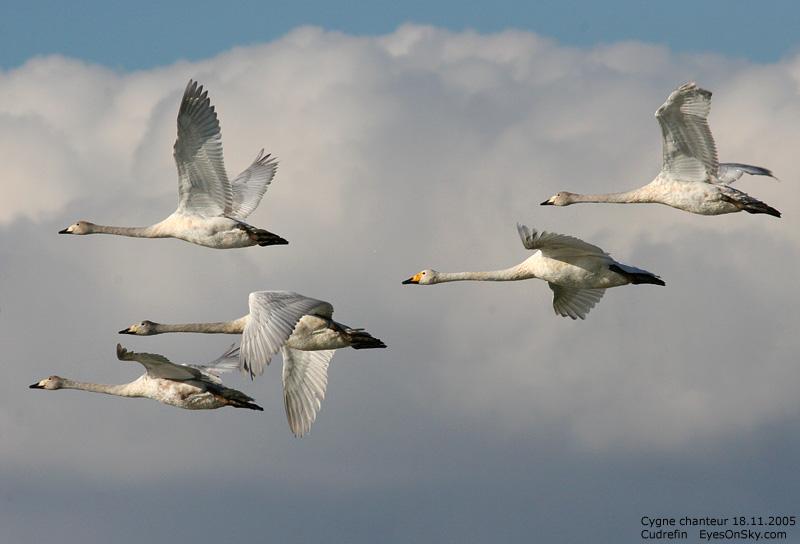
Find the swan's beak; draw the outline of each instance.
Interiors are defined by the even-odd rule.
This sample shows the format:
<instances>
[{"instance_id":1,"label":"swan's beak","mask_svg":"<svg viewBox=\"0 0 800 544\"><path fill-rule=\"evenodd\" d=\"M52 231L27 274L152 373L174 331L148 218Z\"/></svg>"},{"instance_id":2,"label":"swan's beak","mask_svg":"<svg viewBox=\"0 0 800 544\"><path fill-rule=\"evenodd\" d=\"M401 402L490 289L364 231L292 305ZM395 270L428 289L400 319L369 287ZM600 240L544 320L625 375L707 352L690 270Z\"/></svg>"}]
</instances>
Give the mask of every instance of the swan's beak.
<instances>
[{"instance_id":1,"label":"swan's beak","mask_svg":"<svg viewBox=\"0 0 800 544\"><path fill-rule=\"evenodd\" d=\"M540 203L540 205L544 206L547 205L553 205L552 199L549 199L545 201Z\"/></svg>"},{"instance_id":2,"label":"swan's beak","mask_svg":"<svg viewBox=\"0 0 800 544\"><path fill-rule=\"evenodd\" d=\"M32 384L28 387L31 389L41 389L45 388L38 383L38 382L33 384Z\"/></svg>"},{"instance_id":3,"label":"swan's beak","mask_svg":"<svg viewBox=\"0 0 800 544\"><path fill-rule=\"evenodd\" d=\"M419 284L420 279L422 274L418 273L412 277L402 282L402 284Z\"/></svg>"},{"instance_id":4,"label":"swan's beak","mask_svg":"<svg viewBox=\"0 0 800 544\"><path fill-rule=\"evenodd\" d=\"M70 233L68 229L69 228L65 228L65 229L58 231L58 234L70 234Z\"/></svg>"},{"instance_id":5,"label":"swan's beak","mask_svg":"<svg viewBox=\"0 0 800 544\"><path fill-rule=\"evenodd\" d=\"M131 334L131 335L135 334L133 331L132 332L130 327L119 331L118 333L121 334Z\"/></svg>"}]
</instances>

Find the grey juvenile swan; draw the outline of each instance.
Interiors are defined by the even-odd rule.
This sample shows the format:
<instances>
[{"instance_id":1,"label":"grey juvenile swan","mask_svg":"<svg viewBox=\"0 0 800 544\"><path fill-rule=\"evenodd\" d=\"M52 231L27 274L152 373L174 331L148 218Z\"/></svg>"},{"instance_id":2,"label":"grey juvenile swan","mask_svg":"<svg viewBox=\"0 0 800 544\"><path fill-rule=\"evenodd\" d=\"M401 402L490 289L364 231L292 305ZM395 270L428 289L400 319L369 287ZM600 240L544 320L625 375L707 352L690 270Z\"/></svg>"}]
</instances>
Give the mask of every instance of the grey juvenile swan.
<instances>
[{"instance_id":1,"label":"grey juvenile swan","mask_svg":"<svg viewBox=\"0 0 800 544\"><path fill-rule=\"evenodd\" d=\"M178 135L174 147L174 155L178 172L179 205L175 212L159 223L146 227L118 227L98 225L81 220L60 231L59 234L85 235L98 233L147 238L176 238L200 245L217 249L241 248L255 245L264 246L289 243L282 237L247 224L243 220L255 210L277 171L277 161L261 151L251 165L232 181L228 180L223 160L220 125L215 110L202 86L191 80L185 90L177 118Z\"/></svg>"},{"instance_id":2,"label":"grey juvenile swan","mask_svg":"<svg viewBox=\"0 0 800 544\"><path fill-rule=\"evenodd\" d=\"M81 382L57 376L51 376L29 386L33 389L55 390L60 389L74 389L125 397L149 398L165 404L191 410L212 409L228 406L262 411L261 407L253 403L253 399L241 392L223 385L218 374L238 368L238 349L233 346L217 359L205 365L188 365L172 363L162 355L145 353L134 353L117 344L117 358L122 361L137 361L147 369L142 376L130 383L110 385Z\"/></svg>"},{"instance_id":3,"label":"grey juvenile swan","mask_svg":"<svg viewBox=\"0 0 800 544\"><path fill-rule=\"evenodd\" d=\"M457 272L449 273L428 269L422 271L401 283L425 285L456 281L511 281L535 278L547 281L554 295L553 306L556 313L565 317L585 319L586 315L602 297L606 288L630 284L645 284L666 285L659 277L647 271L617 262L600 248L574 237L532 229L518 223L517 227L524 247L535 252L522 263L506 269L483 272Z\"/></svg>"},{"instance_id":4,"label":"grey juvenile swan","mask_svg":"<svg viewBox=\"0 0 800 544\"><path fill-rule=\"evenodd\" d=\"M350 347L355 349L386 348L385 344L362 329L353 328L332 320L333 306L329 303L287 291L260 291L249 294L249 314L231 321L207 323L163 324L145 320L120 331L120 334L149 335L178 332L241 334L240 368L251 376L261 375L273 356L280 350L283 358L283 375L284 403L290 428L296 436L301 436L309 431L321 406L327 388L327 369L336 349Z\"/></svg>"},{"instance_id":5,"label":"grey juvenile swan","mask_svg":"<svg viewBox=\"0 0 800 544\"><path fill-rule=\"evenodd\" d=\"M717 215L745 211L752 214L765 214L780 217L779 211L737 189L728 186L745 173L773 177L773 173L765 168L737 163L718 164L717 150L707 120L711 102L711 92L698 87L691 81L674 90L655 114L661 127L663 139L663 163L661 171L651 183L628 192L600 194L579 194L562 191L540 204L564 206L576 203L594 202L601 203L659 203L693 213L705 215Z\"/></svg>"}]
</instances>

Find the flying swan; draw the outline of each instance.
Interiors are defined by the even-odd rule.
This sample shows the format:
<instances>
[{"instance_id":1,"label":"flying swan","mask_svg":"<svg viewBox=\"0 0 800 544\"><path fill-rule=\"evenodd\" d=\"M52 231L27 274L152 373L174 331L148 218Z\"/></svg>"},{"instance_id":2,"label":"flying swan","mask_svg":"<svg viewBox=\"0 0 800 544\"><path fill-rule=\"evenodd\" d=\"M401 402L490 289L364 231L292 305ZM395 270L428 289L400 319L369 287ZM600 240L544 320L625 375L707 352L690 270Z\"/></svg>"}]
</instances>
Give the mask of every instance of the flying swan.
<instances>
[{"instance_id":1,"label":"flying swan","mask_svg":"<svg viewBox=\"0 0 800 544\"><path fill-rule=\"evenodd\" d=\"M771 171L765 168L737 163L718 163L717 151L707 120L710 109L711 93L691 82L683 85L671 93L665 102L655 113L661 127L663 139L663 163L661 171L651 183L629 192L601 194L579 194L562 191L540 204L566 206L571 204L588 202L629 203L659 203L693 213L705 215L717 215L745 211L752 214L765 214L780 217L779 211L729 185L745 174L775 177Z\"/></svg>"},{"instance_id":2,"label":"flying swan","mask_svg":"<svg viewBox=\"0 0 800 544\"><path fill-rule=\"evenodd\" d=\"M253 403L254 399L237 390L223 386L218 374L238 368L238 348L232 346L216 360L204 365L174 364L162 355L145 353L137 353L129 351L117 344L117 358L122 361L137 361L147 369L142 376L130 383L113 385L80 382L57 376L51 376L29 386L33 389L55 390L62 389L74 389L125 397L149 398L165 404L191 410L212 409L228 406L263 411L261 407Z\"/></svg>"},{"instance_id":3,"label":"flying swan","mask_svg":"<svg viewBox=\"0 0 800 544\"><path fill-rule=\"evenodd\" d=\"M449 273L426 269L401 283L406 284L430 285L445 282L470 280L479 281L511 281L535 278L547 281L554 295L553 306L556 313L565 317L585 319L586 315L604 295L606 288L630 284L645 284L666 285L659 277L647 271L617 262L600 248L575 237L531 229L518 223L517 228L525 249L534 250L532 255L520 264L506 269L484 272L459 272Z\"/></svg>"},{"instance_id":4,"label":"flying swan","mask_svg":"<svg viewBox=\"0 0 800 544\"><path fill-rule=\"evenodd\" d=\"M224 166L220 127L215 110L202 86L191 80L185 90L177 118L178 134L174 147L174 157L177 165L179 201L177 210L163 221L147 227L118 227L98 225L81 220L60 231L59 234L85 235L98 233L147 238L176 238L192 243L217 249L241 248L255 245L264 246L289 243L282 237L247 224L243 220L255 210L277 171L277 161L261 150L252 164L231 182L228 178Z\"/></svg>"},{"instance_id":5,"label":"flying swan","mask_svg":"<svg viewBox=\"0 0 800 544\"><path fill-rule=\"evenodd\" d=\"M179 332L241 334L240 368L251 376L261 375L273 356L280 350L283 358L283 382L284 404L290 428L297 437L307 434L316 417L326 392L328 366L335 350L349 346L355 349L386 348L385 344L362 329L351 328L332 319L332 304L287 291L258 291L249 294L249 314L231 321L208 323L162 324L146 320L121 330L119 334L150 335Z\"/></svg>"}]
</instances>

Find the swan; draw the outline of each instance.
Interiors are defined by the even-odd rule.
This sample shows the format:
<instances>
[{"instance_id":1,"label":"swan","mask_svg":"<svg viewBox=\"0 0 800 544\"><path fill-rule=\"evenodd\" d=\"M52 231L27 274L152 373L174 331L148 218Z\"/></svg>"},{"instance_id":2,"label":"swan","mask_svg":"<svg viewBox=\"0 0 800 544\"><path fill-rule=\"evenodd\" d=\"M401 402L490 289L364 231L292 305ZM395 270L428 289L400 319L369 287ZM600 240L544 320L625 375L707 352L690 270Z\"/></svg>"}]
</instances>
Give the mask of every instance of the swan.
<instances>
[{"instance_id":1,"label":"swan","mask_svg":"<svg viewBox=\"0 0 800 544\"><path fill-rule=\"evenodd\" d=\"M355 349L386 348L385 344L362 329L353 328L332 320L333 308L330 303L287 291L258 291L249 294L249 314L231 321L207 323L164 324L146 320L134 324L118 333L144 336L175 332L241 334L240 368L251 376L261 375L273 356L280 350L283 361L284 404L290 428L298 438L307 433L316 418L326 391L328 366L335 350L349 346Z\"/></svg>"},{"instance_id":2,"label":"swan","mask_svg":"<svg viewBox=\"0 0 800 544\"><path fill-rule=\"evenodd\" d=\"M459 272L449 273L428 269L422 271L401 283L408 284L430 285L445 282L470 280L479 281L511 281L537 278L547 281L554 295L553 302L554 312L564 317L585 319L586 315L604 295L605 289L628 284L652 284L664 286L665 282L650 272L617 262L600 248L571 236L530 229L526 225L517 224L518 231L525 248L535 252L520 264L506 269L484 272Z\"/></svg>"},{"instance_id":3,"label":"swan","mask_svg":"<svg viewBox=\"0 0 800 544\"><path fill-rule=\"evenodd\" d=\"M190 80L183 95L177 119L178 135L174 147L174 155L178 172L179 204L177 210L163 221L147 227L119 227L99 225L81 220L60 231L59 234L85 235L90 234L108 234L147 238L176 238L210 248L220 249L288 244L282 237L247 224L243 220L255 210L277 171L277 161L261 150L252 164L231 182L227 178L223 157L220 127L215 110L202 86Z\"/></svg>"},{"instance_id":4,"label":"swan","mask_svg":"<svg viewBox=\"0 0 800 544\"><path fill-rule=\"evenodd\" d=\"M147 369L144 374L130 383L111 385L81 382L57 376L51 376L29 386L32 389L56 390L61 389L75 389L125 397L140 397L153 399L165 404L191 410L212 409L228 406L263 411L261 407L253 403L254 399L237 390L223 386L218 374L238 368L238 349L233 346L215 360L204 365L188 365L172 363L162 355L132 352L117 344L117 358L122 361L137 361Z\"/></svg>"},{"instance_id":5,"label":"swan","mask_svg":"<svg viewBox=\"0 0 800 544\"><path fill-rule=\"evenodd\" d=\"M752 214L767 214L780 218L781 212L729 185L745 174L776 177L766 168L738 163L718 163L716 146L707 121L710 109L711 93L690 82L673 91L655 114L660 124L663 138L663 163L661 171L652 182L642 187L627 192L602 194L579 194L562 191L545 201L541 205L565 206L576 203L590 202L627 203L659 203L690 212L703 215L717 215L745 211Z\"/></svg>"}]
</instances>

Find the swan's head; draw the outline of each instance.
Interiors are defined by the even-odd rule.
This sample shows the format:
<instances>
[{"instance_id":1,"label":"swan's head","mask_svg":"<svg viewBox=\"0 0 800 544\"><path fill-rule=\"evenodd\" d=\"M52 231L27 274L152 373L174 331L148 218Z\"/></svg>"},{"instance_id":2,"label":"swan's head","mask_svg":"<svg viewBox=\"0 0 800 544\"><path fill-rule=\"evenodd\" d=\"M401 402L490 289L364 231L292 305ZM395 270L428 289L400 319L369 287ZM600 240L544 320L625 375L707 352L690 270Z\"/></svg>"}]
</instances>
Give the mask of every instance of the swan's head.
<instances>
[{"instance_id":1,"label":"swan's head","mask_svg":"<svg viewBox=\"0 0 800 544\"><path fill-rule=\"evenodd\" d=\"M145 320L138 323L133 324L127 328L119 331L119 334L123 334L140 335L144 336L158 334L156 328L158 324L149 320Z\"/></svg>"},{"instance_id":2,"label":"swan's head","mask_svg":"<svg viewBox=\"0 0 800 544\"><path fill-rule=\"evenodd\" d=\"M540 205L544 205L565 206L573 203L572 197L574 196L574 193L567 192L565 191L561 191L547 200L541 203Z\"/></svg>"},{"instance_id":3,"label":"swan's head","mask_svg":"<svg viewBox=\"0 0 800 544\"><path fill-rule=\"evenodd\" d=\"M62 389L64 380L63 378L54 375L40 381L29 386L29 388L34 389L40 389L53 390Z\"/></svg>"},{"instance_id":4,"label":"swan's head","mask_svg":"<svg viewBox=\"0 0 800 544\"><path fill-rule=\"evenodd\" d=\"M413 284L426 285L430 284L437 283L438 277L438 272L434 270L430 269L426 269L416 274L410 278L402 282L402 284Z\"/></svg>"},{"instance_id":5,"label":"swan's head","mask_svg":"<svg viewBox=\"0 0 800 544\"><path fill-rule=\"evenodd\" d=\"M61 234L69 234L80 235L91 234L93 231L94 224L84 220L80 220L64 229L58 232Z\"/></svg>"}]
</instances>

